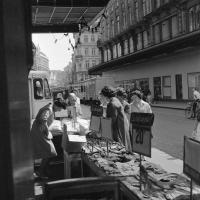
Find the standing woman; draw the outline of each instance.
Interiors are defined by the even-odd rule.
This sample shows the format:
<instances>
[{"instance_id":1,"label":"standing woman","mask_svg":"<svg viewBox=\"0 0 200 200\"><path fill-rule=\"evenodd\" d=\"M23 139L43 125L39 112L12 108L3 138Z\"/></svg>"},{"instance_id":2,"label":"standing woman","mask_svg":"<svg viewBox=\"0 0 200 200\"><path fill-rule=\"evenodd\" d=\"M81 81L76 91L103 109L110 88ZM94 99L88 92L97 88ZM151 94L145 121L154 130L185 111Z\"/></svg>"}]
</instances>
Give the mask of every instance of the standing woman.
<instances>
[{"instance_id":1,"label":"standing woman","mask_svg":"<svg viewBox=\"0 0 200 200\"><path fill-rule=\"evenodd\" d=\"M115 97L116 93L116 90L112 87L108 86L104 86L104 87L101 91L101 97L104 102L108 101L106 113L106 117L111 118L112 122L112 134L113 140L117 142L121 142L126 148L126 150L131 151L131 146L129 134L129 124L126 116L124 112L124 109L122 105L119 100Z\"/></svg>"},{"instance_id":2,"label":"standing woman","mask_svg":"<svg viewBox=\"0 0 200 200\"><path fill-rule=\"evenodd\" d=\"M196 116L194 128L192 135L193 138L199 141L200 141L200 103L198 100L196 107L195 111L196 109Z\"/></svg>"},{"instance_id":3,"label":"standing woman","mask_svg":"<svg viewBox=\"0 0 200 200\"><path fill-rule=\"evenodd\" d=\"M55 100L54 104L48 104L40 109L32 126L31 131L31 136L33 147L33 153L34 159L42 159L42 160L38 174L39 177L45 177L46 175L46 171L48 166L49 158L52 157L57 156L57 152L56 151L53 143L51 139L53 138L52 134L51 133L48 129L49 127L52 123L54 119L54 112L59 111L62 109L65 109L65 104L57 100Z\"/></svg>"},{"instance_id":4,"label":"standing woman","mask_svg":"<svg viewBox=\"0 0 200 200\"><path fill-rule=\"evenodd\" d=\"M152 112L151 108L149 104L143 100L142 99L142 93L138 90L132 91L130 95L131 101L130 105L131 113L135 112L142 113L152 113ZM133 138L133 135L136 130L134 128L133 132L131 131L132 132L130 138L131 136L131 142ZM132 128L130 124L131 130Z\"/></svg>"}]
</instances>

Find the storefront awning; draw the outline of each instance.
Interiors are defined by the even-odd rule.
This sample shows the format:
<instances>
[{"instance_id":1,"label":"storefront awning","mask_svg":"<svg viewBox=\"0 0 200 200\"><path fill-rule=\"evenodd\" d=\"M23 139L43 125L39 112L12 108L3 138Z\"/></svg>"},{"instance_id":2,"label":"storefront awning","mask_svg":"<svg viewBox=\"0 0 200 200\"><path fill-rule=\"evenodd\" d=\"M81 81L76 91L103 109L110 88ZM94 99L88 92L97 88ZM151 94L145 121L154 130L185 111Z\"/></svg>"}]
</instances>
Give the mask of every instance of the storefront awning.
<instances>
[{"instance_id":1,"label":"storefront awning","mask_svg":"<svg viewBox=\"0 0 200 200\"><path fill-rule=\"evenodd\" d=\"M84 19L84 21L88 23L92 21L97 14L106 6L109 0L32 0L32 32L35 33L61 32L78 32L78 28L80 21Z\"/></svg>"},{"instance_id":2,"label":"storefront awning","mask_svg":"<svg viewBox=\"0 0 200 200\"><path fill-rule=\"evenodd\" d=\"M127 55L122 56L118 58L100 64L93 67L88 70L88 74L91 75L101 75L102 73L103 72L121 68L131 63L142 62L157 56L164 54L171 54L176 51L182 49L193 46L198 45L200 45L200 35L200 31L197 31L190 33L161 43L147 48Z\"/></svg>"}]
</instances>

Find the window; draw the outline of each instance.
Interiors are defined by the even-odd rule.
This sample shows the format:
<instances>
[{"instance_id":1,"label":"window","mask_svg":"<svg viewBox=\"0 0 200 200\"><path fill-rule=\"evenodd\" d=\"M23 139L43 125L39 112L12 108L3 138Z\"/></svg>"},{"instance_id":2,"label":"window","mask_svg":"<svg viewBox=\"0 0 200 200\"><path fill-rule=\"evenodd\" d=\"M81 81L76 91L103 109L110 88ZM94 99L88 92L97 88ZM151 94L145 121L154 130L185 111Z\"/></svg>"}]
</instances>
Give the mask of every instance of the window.
<instances>
[{"instance_id":1,"label":"window","mask_svg":"<svg viewBox=\"0 0 200 200\"><path fill-rule=\"evenodd\" d=\"M138 5L138 1L136 0L134 1L135 13L135 20L138 21L139 19L139 14Z\"/></svg>"},{"instance_id":2,"label":"window","mask_svg":"<svg viewBox=\"0 0 200 200\"><path fill-rule=\"evenodd\" d=\"M154 43L156 44L160 43L160 25L158 24L156 25L155 25L153 29L154 29Z\"/></svg>"},{"instance_id":3,"label":"window","mask_svg":"<svg viewBox=\"0 0 200 200\"><path fill-rule=\"evenodd\" d=\"M155 8L159 8L161 4L161 1L160 3L161 0L155 0Z\"/></svg>"},{"instance_id":4,"label":"window","mask_svg":"<svg viewBox=\"0 0 200 200\"><path fill-rule=\"evenodd\" d=\"M140 34L137 34L137 50L141 50L142 48L142 33L138 33Z\"/></svg>"},{"instance_id":5,"label":"window","mask_svg":"<svg viewBox=\"0 0 200 200\"><path fill-rule=\"evenodd\" d=\"M195 18L194 7L193 7L189 9L189 31L193 31L195 28Z\"/></svg>"},{"instance_id":6,"label":"window","mask_svg":"<svg viewBox=\"0 0 200 200\"><path fill-rule=\"evenodd\" d=\"M178 29L179 33L183 33L186 32L186 13L183 11L182 11L178 13Z\"/></svg>"},{"instance_id":7,"label":"window","mask_svg":"<svg viewBox=\"0 0 200 200\"><path fill-rule=\"evenodd\" d=\"M88 40L88 35L84 35L84 42L86 42L87 44Z\"/></svg>"},{"instance_id":8,"label":"window","mask_svg":"<svg viewBox=\"0 0 200 200\"><path fill-rule=\"evenodd\" d=\"M82 64L80 63L78 64L78 68L79 70L77 71L81 71L82 69Z\"/></svg>"},{"instance_id":9,"label":"window","mask_svg":"<svg viewBox=\"0 0 200 200\"><path fill-rule=\"evenodd\" d=\"M116 45L113 45L113 58L116 58L117 56L117 52Z\"/></svg>"},{"instance_id":10,"label":"window","mask_svg":"<svg viewBox=\"0 0 200 200\"><path fill-rule=\"evenodd\" d=\"M162 22L162 40L165 41L169 39L170 37L169 24L169 20L166 20Z\"/></svg>"},{"instance_id":11,"label":"window","mask_svg":"<svg viewBox=\"0 0 200 200\"><path fill-rule=\"evenodd\" d=\"M108 54L108 60L111 60L111 50L109 49L107 50Z\"/></svg>"},{"instance_id":12,"label":"window","mask_svg":"<svg viewBox=\"0 0 200 200\"><path fill-rule=\"evenodd\" d=\"M105 49L104 52L104 61L105 63L108 59L107 54L107 49Z\"/></svg>"},{"instance_id":13,"label":"window","mask_svg":"<svg viewBox=\"0 0 200 200\"><path fill-rule=\"evenodd\" d=\"M48 83L47 79L44 79L44 91L45 99L50 99L51 98L51 94Z\"/></svg>"},{"instance_id":14,"label":"window","mask_svg":"<svg viewBox=\"0 0 200 200\"><path fill-rule=\"evenodd\" d=\"M195 88L193 87L197 88L198 91L200 91L200 73L190 73L192 74L188 74L188 97L189 99L193 99L193 95L192 88Z\"/></svg>"},{"instance_id":15,"label":"window","mask_svg":"<svg viewBox=\"0 0 200 200\"><path fill-rule=\"evenodd\" d=\"M124 55L128 54L128 40L124 40Z\"/></svg>"},{"instance_id":16,"label":"window","mask_svg":"<svg viewBox=\"0 0 200 200\"><path fill-rule=\"evenodd\" d=\"M89 49L87 48L85 48L85 55L89 55Z\"/></svg>"},{"instance_id":17,"label":"window","mask_svg":"<svg viewBox=\"0 0 200 200\"><path fill-rule=\"evenodd\" d=\"M95 48L92 48L92 55L96 55L96 53Z\"/></svg>"},{"instance_id":18,"label":"window","mask_svg":"<svg viewBox=\"0 0 200 200\"><path fill-rule=\"evenodd\" d=\"M118 15L117 18L117 33L120 33L120 20Z\"/></svg>"},{"instance_id":19,"label":"window","mask_svg":"<svg viewBox=\"0 0 200 200\"><path fill-rule=\"evenodd\" d=\"M93 33L91 36L91 41L94 42L95 42L95 35Z\"/></svg>"},{"instance_id":20,"label":"window","mask_svg":"<svg viewBox=\"0 0 200 200\"><path fill-rule=\"evenodd\" d=\"M123 29L127 28L126 27L126 13L124 12L122 13L123 19Z\"/></svg>"},{"instance_id":21,"label":"window","mask_svg":"<svg viewBox=\"0 0 200 200\"><path fill-rule=\"evenodd\" d=\"M178 23L177 16L174 16L171 18L172 22L172 37L174 37L178 35Z\"/></svg>"},{"instance_id":22,"label":"window","mask_svg":"<svg viewBox=\"0 0 200 200\"><path fill-rule=\"evenodd\" d=\"M115 34L114 25L114 20L111 21L112 31L112 36L116 35Z\"/></svg>"},{"instance_id":23,"label":"window","mask_svg":"<svg viewBox=\"0 0 200 200\"><path fill-rule=\"evenodd\" d=\"M148 37L148 33L149 32L145 31L143 33L143 40L144 48L148 47L149 42L148 40L149 38Z\"/></svg>"},{"instance_id":24,"label":"window","mask_svg":"<svg viewBox=\"0 0 200 200\"><path fill-rule=\"evenodd\" d=\"M86 60L85 64L86 68L86 70L89 69L89 60Z\"/></svg>"},{"instance_id":25,"label":"window","mask_svg":"<svg viewBox=\"0 0 200 200\"><path fill-rule=\"evenodd\" d=\"M96 60L92 60L92 67L96 65Z\"/></svg>"},{"instance_id":26,"label":"window","mask_svg":"<svg viewBox=\"0 0 200 200\"><path fill-rule=\"evenodd\" d=\"M163 76L163 98L166 99L170 99L171 97L171 76Z\"/></svg>"},{"instance_id":27,"label":"window","mask_svg":"<svg viewBox=\"0 0 200 200\"><path fill-rule=\"evenodd\" d=\"M152 11L152 5L151 7L152 3L151 0L142 0L143 14L144 16L148 14Z\"/></svg>"},{"instance_id":28,"label":"window","mask_svg":"<svg viewBox=\"0 0 200 200\"><path fill-rule=\"evenodd\" d=\"M133 42L133 38L131 36L129 39L129 48L131 54L134 50Z\"/></svg>"},{"instance_id":29,"label":"window","mask_svg":"<svg viewBox=\"0 0 200 200\"><path fill-rule=\"evenodd\" d=\"M117 45L117 52L119 58L121 55L121 44L119 42Z\"/></svg>"},{"instance_id":30,"label":"window","mask_svg":"<svg viewBox=\"0 0 200 200\"><path fill-rule=\"evenodd\" d=\"M43 99L44 96L43 91L43 85L42 81L43 83L42 79L35 79L33 80L34 90L34 98L37 100Z\"/></svg>"}]
</instances>

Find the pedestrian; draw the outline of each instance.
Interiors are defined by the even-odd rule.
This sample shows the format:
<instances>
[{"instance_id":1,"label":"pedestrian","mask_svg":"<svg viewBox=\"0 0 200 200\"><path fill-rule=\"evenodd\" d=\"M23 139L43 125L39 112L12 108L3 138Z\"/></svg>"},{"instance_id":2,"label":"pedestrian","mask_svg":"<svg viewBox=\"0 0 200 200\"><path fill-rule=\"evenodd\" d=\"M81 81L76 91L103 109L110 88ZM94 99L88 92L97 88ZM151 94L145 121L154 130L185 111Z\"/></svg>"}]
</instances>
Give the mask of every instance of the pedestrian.
<instances>
[{"instance_id":1,"label":"pedestrian","mask_svg":"<svg viewBox=\"0 0 200 200\"><path fill-rule=\"evenodd\" d=\"M42 178L46 177L47 167L48 169L49 158L57 156L57 152L56 151L53 143L52 140L53 137L51 133L48 129L49 127L52 123L54 119L54 112L59 111L66 108L64 104L58 100L55 100L53 105L50 103L41 108L38 113L34 122L33 123L31 130L31 136L33 147L33 155L34 159L42 159L40 167L38 172L36 173L38 177Z\"/></svg>"},{"instance_id":2,"label":"pedestrian","mask_svg":"<svg viewBox=\"0 0 200 200\"><path fill-rule=\"evenodd\" d=\"M116 89L110 86L104 86L100 94L101 94L101 98L103 102L108 102L107 106L106 115L107 118L111 118L112 124L112 137L114 141L122 143L126 148L126 150L131 151L131 146L129 134L129 125L128 120L125 114L124 109L122 105L119 100L115 97L116 95Z\"/></svg>"},{"instance_id":3,"label":"pedestrian","mask_svg":"<svg viewBox=\"0 0 200 200\"><path fill-rule=\"evenodd\" d=\"M196 118L194 128L192 135L193 138L199 141L200 141L200 102L197 102L197 104L196 108L197 106L196 110L197 108L196 113Z\"/></svg>"},{"instance_id":4,"label":"pedestrian","mask_svg":"<svg viewBox=\"0 0 200 200\"><path fill-rule=\"evenodd\" d=\"M200 101L200 94L198 90L196 89L198 88L194 88L192 89L193 93L193 97L194 101L192 105L192 109L191 116L188 118L196 118L196 109L198 101Z\"/></svg>"},{"instance_id":5,"label":"pedestrian","mask_svg":"<svg viewBox=\"0 0 200 200\"><path fill-rule=\"evenodd\" d=\"M131 93L131 101L130 105L131 113L135 112L140 113L152 113L151 107L148 103L143 100L142 99L142 95L141 91L137 90L136 90ZM137 128L132 128L132 123L130 126L131 134L130 136L132 142L133 140L133 135L136 134L137 134ZM152 137L152 132L151 135ZM132 144L133 146L133 143Z\"/></svg>"},{"instance_id":6,"label":"pedestrian","mask_svg":"<svg viewBox=\"0 0 200 200\"><path fill-rule=\"evenodd\" d=\"M121 87L117 87L116 90L116 97L118 98L122 105L123 105L125 114L129 115L130 113L130 105L127 101L127 94L125 90L123 90L125 89Z\"/></svg>"}]
</instances>

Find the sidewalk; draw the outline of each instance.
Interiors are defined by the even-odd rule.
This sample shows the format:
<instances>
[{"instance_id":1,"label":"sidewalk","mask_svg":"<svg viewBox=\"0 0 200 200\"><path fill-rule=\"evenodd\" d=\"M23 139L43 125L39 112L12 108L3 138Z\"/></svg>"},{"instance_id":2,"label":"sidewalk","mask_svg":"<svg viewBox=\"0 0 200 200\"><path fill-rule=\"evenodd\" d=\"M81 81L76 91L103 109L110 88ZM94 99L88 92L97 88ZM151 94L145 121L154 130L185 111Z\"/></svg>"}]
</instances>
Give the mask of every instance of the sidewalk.
<instances>
[{"instance_id":1,"label":"sidewalk","mask_svg":"<svg viewBox=\"0 0 200 200\"><path fill-rule=\"evenodd\" d=\"M185 102L177 102L159 101L159 102L151 104L152 107L163 108L176 109L181 110L185 110L185 109L187 105L187 103Z\"/></svg>"}]
</instances>

